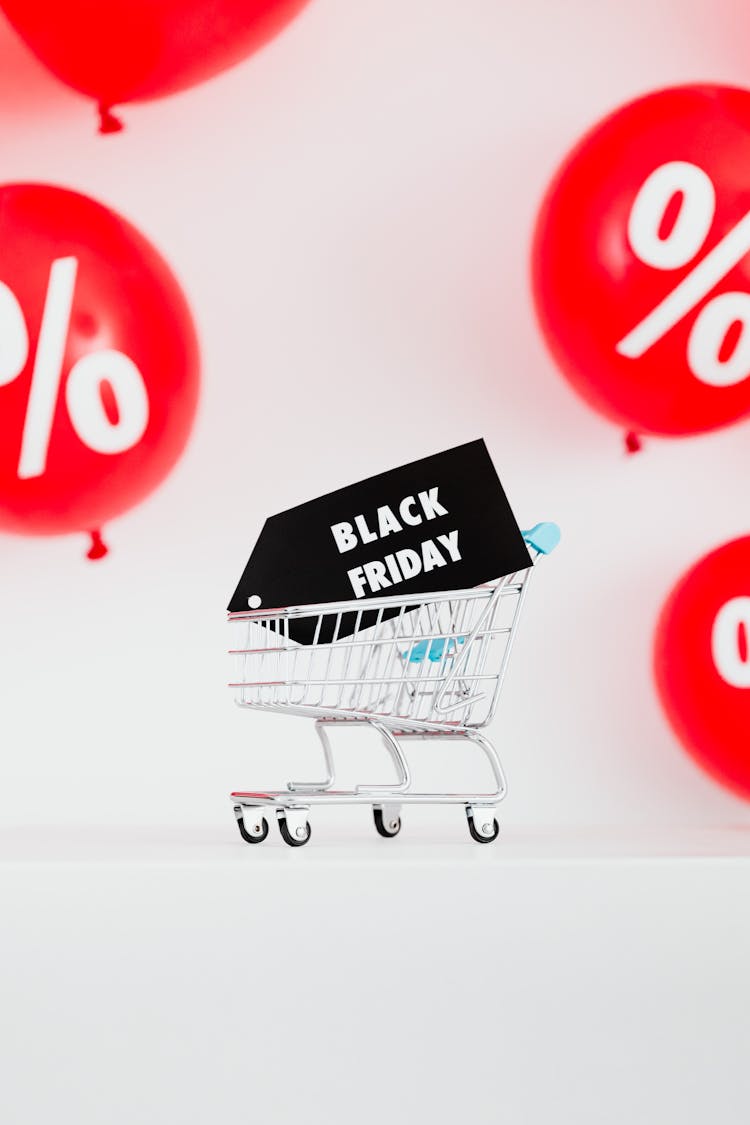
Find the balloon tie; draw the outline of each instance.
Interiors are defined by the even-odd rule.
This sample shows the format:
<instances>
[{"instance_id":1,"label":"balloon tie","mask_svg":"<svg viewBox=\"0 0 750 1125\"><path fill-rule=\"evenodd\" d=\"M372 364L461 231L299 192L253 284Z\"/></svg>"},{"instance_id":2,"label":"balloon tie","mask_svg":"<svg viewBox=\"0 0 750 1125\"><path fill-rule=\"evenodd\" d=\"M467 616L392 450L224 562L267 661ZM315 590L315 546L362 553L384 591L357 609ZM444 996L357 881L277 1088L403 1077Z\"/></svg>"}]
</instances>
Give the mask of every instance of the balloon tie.
<instances>
[{"instance_id":1,"label":"balloon tie","mask_svg":"<svg viewBox=\"0 0 750 1125\"><path fill-rule=\"evenodd\" d=\"M625 436L625 445L628 454L634 454L641 451L643 447L640 437L633 431L629 431Z\"/></svg>"},{"instance_id":2,"label":"balloon tie","mask_svg":"<svg viewBox=\"0 0 750 1125\"><path fill-rule=\"evenodd\" d=\"M111 108L103 103L99 103L98 109L100 122L99 125L99 133L105 135L119 132L123 130L124 126L121 120L111 112Z\"/></svg>"},{"instance_id":3,"label":"balloon tie","mask_svg":"<svg viewBox=\"0 0 750 1125\"><path fill-rule=\"evenodd\" d=\"M100 529L95 529L89 532L91 539L91 545L87 553L87 558L92 561L100 559L106 556L109 553L107 545L103 542Z\"/></svg>"}]
</instances>

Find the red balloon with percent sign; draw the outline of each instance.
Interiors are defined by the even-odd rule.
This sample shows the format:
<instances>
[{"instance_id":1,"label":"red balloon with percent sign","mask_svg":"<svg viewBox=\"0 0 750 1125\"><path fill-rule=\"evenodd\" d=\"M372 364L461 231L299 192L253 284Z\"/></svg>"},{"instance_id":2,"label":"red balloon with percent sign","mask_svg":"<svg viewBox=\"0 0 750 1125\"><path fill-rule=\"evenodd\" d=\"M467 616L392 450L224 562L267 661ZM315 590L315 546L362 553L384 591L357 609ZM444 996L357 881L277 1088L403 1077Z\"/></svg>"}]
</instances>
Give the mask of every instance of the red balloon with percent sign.
<instances>
[{"instance_id":1,"label":"red balloon with percent sign","mask_svg":"<svg viewBox=\"0 0 750 1125\"><path fill-rule=\"evenodd\" d=\"M568 156L549 187L537 221L532 258L533 286L539 319L552 352L570 383L592 406L632 432L668 435L691 434L726 425L750 412L750 91L716 86L684 86L655 93L628 104L597 125Z\"/></svg>"},{"instance_id":2,"label":"red balloon with percent sign","mask_svg":"<svg viewBox=\"0 0 750 1125\"><path fill-rule=\"evenodd\" d=\"M131 225L108 208L80 194L47 185L13 184L0 187L0 530L41 536L85 529L95 534L91 558L105 553L98 533L102 523L137 503L159 483L177 460L189 436L198 395L198 347L190 311L177 281L156 249Z\"/></svg>"},{"instance_id":3,"label":"red balloon with percent sign","mask_svg":"<svg viewBox=\"0 0 750 1125\"><path fill-rule=\"evenodd\" d=\"M730 542L705 557L680 580L663 609L657 629L655 647L655 675L661 697L670 721L693 758L719 781L750 799L750 536Z\"/></svg>"}]
</instances>

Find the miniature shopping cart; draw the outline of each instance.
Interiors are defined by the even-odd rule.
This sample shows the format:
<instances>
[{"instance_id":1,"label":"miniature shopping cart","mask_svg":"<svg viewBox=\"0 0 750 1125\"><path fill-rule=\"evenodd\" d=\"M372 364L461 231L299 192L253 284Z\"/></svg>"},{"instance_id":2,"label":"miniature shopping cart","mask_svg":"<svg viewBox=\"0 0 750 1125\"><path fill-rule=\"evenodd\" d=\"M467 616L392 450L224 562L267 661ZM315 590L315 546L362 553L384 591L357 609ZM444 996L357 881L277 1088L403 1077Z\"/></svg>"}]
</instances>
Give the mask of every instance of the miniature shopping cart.
<instances>
[{"instance_id":1,"label":"miniature shopping cart","mask_svg":"<svg viewBox=\"0 0 750 1125\"><path fill-rule=\"evenodd\" d=\"M236 663L235 698L240 707L311 717L322 746L327 776L320 782L290 782L284 791L231 793L240 836L249 843L260 843L269 834L264 809L275 810L283 840L295 848L308 842L311 834L308 811L316 804L370 804L379 835L392 838L400 832L402 804L463 804L472 838L479 843L495 841L499 830L494 808L506 795L506 779L496 750L483 731L495 713L533 566L495 582L464 590L231 613L228 618L237 635L231 653ZM469 741L483 750L491 768L495 787L486 793L415 793L402 743L413 738ZM348 791L334 790L335 778L329 728L367 724L381 736L397 772L396 782L359 785ZM544 523L523 534L533 558L550 553L560 540L557 525ZM312 639L310 644L300 644L289 635L303 623Z\"/></svg>"}]
</instances>

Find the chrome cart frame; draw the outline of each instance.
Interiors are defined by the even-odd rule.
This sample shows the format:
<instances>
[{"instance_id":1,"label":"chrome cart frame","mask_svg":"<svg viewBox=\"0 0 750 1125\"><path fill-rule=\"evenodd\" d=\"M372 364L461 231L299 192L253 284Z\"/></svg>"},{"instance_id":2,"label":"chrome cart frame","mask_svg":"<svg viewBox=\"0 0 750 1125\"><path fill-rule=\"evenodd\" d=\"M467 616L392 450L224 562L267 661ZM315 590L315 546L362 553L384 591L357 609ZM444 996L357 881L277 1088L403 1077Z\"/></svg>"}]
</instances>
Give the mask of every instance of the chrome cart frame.
<instances>
[{"instance_id":1,"label":"chrome cart frame","mask_svg":"<svg viewBox=\"0 0 750 1125\"><path fill-rule=\"evenodd\" d=\"M269 833L263 809L275 809L282 838L296 848L310 840L309 809L317 804L362 804L371 805L377 832L391 838L401 830L401 806L408 803L464 804L470 833L476 842L492 842L500 831L494 811L508 789L496 748L482 731L495 714L532 572L533 566L495 582L471 589L231 613L228 619L238 641L230 651L235 662L234 697L239 707L313 717L325 761L325 778L312 782L289 782L285 791L240 791L230 794L240 834L247 843L260 843ZM457 793L415 792L402 743L412 739L467 741L480 748L490 765L494 787L486 792ZM333 726L368 726L379 734L396 770L396 782L362 784L345 791L334 789L335 773L329 730ZM552 552L560 538L557 526L546 522L523 534L533 558ZM312 642L302 645L289 636L294 624L304 623Z\"/></svg>"}]
</instances>

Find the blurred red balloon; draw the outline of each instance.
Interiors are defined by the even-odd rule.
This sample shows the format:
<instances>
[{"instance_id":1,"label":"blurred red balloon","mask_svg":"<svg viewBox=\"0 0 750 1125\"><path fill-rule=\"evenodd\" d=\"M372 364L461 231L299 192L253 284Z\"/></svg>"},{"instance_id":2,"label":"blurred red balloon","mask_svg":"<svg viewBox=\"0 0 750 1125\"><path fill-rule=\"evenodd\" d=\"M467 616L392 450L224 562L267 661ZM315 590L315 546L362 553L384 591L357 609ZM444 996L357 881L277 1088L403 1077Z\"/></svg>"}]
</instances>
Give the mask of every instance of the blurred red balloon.
<instances>
[{"instance_id":1,"label":"blurred red balloon","mask_svg":"<svg viewBox=\"0 0 750 1125\"><path fill-rule=\"evenodd\" d=\"M0 5L21 36L42 62L59 78L78 91L95 99L101 108L103 132L116 131L120 123L109 113L110 107L126 102L153 98L179 91L205 80L243 60L278 33L309 0L106 0L96 3L83 0L0 0Z\"/></svg>"},{"instance_id":2,"label":"blurred red balloon","mask_svg":"<svg viewBox=\"0 0 750 1125\"><path fill-rule=\"evenodd\" d=\"M692 757L714 777L744 796L750 798L750 536L729 543L705 557L680 580L663 609L657 629L655 645L655 675L662 702L672 724Z\"/></svg>"},{"instance_id":3,"label":"blurred red balloon","mask_svg":"<svg viewBox=\"0 0 750 1125\"><path fill-rule=\"evenodd\" d=\"M7 127L14 117L22 119L27 128L32 124L31 117L43 113L48 122L56 115L66 111L56 98L55 84L50 82L35 58L8 22L2 16L2 8L0 2L0 109L7 142Z\"/></svg>"},{"instance_id":4,"label":"blurred red balloon","mask_svg":"<svg viewBox=\"0 0 750 1125\"><path fill-rule=\"evenodd\" d=\"M570 153L550 185L537 221L532 258L533 286L539 318L549 346L568 381L593 407L629 430L672 436L709 430L735 421L750 410L750 92L717 86L687 86L657 92L626 105L594 127Z\"/></svg>"},{"instance_id":5,"label":"blurred red balloon","mask_svg":"<svg viewBox=\"0 0 750 1125\"><path fill-rule=\"evenodd\" d=\"M99 529L103 522L133 506L155 488L177 460L187 440L196 408L199 376L198 345L187 301L169 267L150 243L119 215L83 195L47 185L11 184L0 189L0 529L30 535Z\"/></svg>"}]
</instances>

